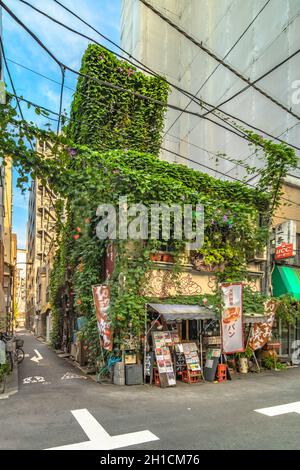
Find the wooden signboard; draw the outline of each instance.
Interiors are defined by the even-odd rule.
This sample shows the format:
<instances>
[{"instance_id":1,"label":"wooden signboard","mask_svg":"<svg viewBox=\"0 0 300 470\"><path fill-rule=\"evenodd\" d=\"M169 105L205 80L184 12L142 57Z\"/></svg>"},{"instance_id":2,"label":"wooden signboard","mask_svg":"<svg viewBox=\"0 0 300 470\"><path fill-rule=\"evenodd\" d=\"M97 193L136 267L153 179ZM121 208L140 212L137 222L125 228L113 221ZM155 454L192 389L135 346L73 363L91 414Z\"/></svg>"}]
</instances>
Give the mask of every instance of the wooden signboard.
<instances>
[{"instance_id":1,"label":"wooden signboard","mask_svg":"<svg viewBox=\"0 0 300 470\"><path fill-rule=\"evenodd\" d=\"M176 374L181 374L184 369L185 371L186 365L186 363L184 353L177 350L175 350L174 353L174 363L176 371Z\"/></svg>"},{"instance_id":2,"label":"wooden signboard","mask_svg":"<svg viewBox=\"0 0 300 470\"><path fill-rule=\"evenodd\" d=\"M201 370L198 353L198 349L196 343L183 343L182 345L186 363L187 369L193 372L200 372Z\"/></svg>"},{"instance_id":3,"label":"wooden signboard","mask_svg":"<svg viewBox=\"0 0 300 470\"><path fill-rule=\"evenodd\" d=\"M208 381L213 382L214 381L219 360L221 354L221 350L219 349L208 349L207 354L206 361L204 367L203 374L206 381Z\"/></svg>"},{"instance_id":4,"label":"wooden signboard","mask_svg":"<svg viewBox=\"0 0 300 470\"><path fill-rule=\"evenodd\" d=\"M154 352L152 351L148 353L145 358L145 377L149 379L149 383L152 384L153 380L153 374L154 356Z\"/></svg>"}]
</instances>

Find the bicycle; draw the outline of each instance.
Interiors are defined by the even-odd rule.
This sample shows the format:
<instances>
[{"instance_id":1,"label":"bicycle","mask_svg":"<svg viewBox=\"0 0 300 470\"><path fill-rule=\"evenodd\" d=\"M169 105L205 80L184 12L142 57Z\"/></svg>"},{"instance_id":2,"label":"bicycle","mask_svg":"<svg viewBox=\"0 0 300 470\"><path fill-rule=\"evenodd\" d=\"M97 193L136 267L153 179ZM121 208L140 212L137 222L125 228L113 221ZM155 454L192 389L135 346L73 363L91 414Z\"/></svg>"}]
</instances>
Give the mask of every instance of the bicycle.
<instances>
[{"instance_id":1,"label":"bicycle","mask_svg":"<svg viewBox=\"0 0 300 470\"><path fill-rule=\"evenodd\" d=\"M24 344L23 340L19 338L17 338L13 335L10 335L6 333L0 333L0 340L4 341L6 345L6 352L7 362L9 365L11 372L13 369L15 361L18 365L19 364L24 360L25 354L24 350L22 348ZM15 342L16 343L16 347L15 349L13 343Z\"/></svg>"}]
</instances>

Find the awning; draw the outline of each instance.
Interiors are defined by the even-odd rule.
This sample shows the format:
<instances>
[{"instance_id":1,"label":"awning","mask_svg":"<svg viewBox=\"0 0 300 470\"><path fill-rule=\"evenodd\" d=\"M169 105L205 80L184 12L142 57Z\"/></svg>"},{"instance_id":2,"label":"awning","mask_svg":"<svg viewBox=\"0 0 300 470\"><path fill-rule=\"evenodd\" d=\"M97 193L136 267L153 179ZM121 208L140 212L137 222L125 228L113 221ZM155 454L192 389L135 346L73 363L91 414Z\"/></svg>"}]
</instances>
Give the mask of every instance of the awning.
<instances>
[{"instance_id":1,"label":"awning","mask_svg":"<svg viewBox=\"0 0 300 470\"><path fill-rule=\"evenodd\" d=\"M166 321L181 320L198 320L215 319L216 317L214 312L209 309L205 307L201 307L197 305L192 305L170 304L163 304L149 303L148 306L164 317Z\"/></svg>"},{"instance_id":2,"label":"awning","mask_svg":"<svg viewBox=\"0 0 300 470\"><path fill-rule=\"evenodd\" d=\"M149 303L148 306L156 312L164 317L166 321L183 320L202 320L217 319L217 318L214 312L207 308L196 305L168 304L163 304ZM267 321L267 317L260 314L252 313L244 313L244 323L248 324L251 323L259 323Z\"/></svg>"},{"instance_id":3,"label":"awning","mask_svg":"<svg viewBox=\"0 0 300 470\"><path fill-rule=\"evenodd\" d=\"M296 299L300 299L300 268L297 268L289 266L281 266L277 265L274 270L272 274L273 296L278 297L281 295L289 293Z\"/></svg>"}]
</instances>

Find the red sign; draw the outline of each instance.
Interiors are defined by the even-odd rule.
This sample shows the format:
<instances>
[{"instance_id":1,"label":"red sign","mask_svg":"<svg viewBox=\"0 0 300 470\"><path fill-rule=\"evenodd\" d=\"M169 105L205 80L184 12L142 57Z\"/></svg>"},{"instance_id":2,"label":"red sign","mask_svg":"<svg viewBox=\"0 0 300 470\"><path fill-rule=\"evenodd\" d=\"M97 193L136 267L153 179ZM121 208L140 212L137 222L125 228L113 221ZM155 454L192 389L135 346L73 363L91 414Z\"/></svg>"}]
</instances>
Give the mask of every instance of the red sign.
<instances>
[{"instance_id":1,"label":"red sign","mask_svg":"<svg viewBox=\"0 0 300 470\"><path fill-rule=\"evenodd\" d=\"M103 343L102 345L104 349L111 351L112 349L112 337L111 326L108 317L108 312L110 304L110 290L108 286L102 285L93 286L93 293L94 301L96 312L98 328L100 336L102 337Z\"/></svg>"},{"instance_id":2,"label":"red sign","mask_svg":"<svg viewBox=\"0 0 300 470\"><path fill-rule=\"evenodd\" d=\"M286 244L288 243L282 243L281 245L276 247L275 250L275 260L288 258L294 256L293 244L292 243Z\"/></svg>"}]
</instances>

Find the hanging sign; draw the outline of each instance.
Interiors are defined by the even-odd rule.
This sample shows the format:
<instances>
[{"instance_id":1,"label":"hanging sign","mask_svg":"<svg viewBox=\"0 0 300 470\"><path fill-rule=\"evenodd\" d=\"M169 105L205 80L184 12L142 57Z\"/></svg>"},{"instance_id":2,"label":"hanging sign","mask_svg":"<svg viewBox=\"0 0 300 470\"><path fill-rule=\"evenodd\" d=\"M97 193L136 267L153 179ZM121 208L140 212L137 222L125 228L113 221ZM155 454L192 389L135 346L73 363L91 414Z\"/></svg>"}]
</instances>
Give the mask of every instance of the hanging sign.
<instances>
[{"instance_id":1,"label":"hanging sign","mask_svg":"<svg viewBox=\"0 0 300 470\"><path fill-rule=\"evenodd\" d=\"M296 242L296 221L290 220L279 224L275 228L275 260L286 259L295 256Z\"/></svg>"},{"instance_id":2,"label":"hanging sign","mask_svg":"<svg viewBox=\"0 0 300 470\"><path fill-rule=\"evenodd\" d=\"M103 341L102 345L104 349L111 351L112 349L112 336L111 327L110 323L108 319L108 313L110 302L110 287L103 285L93 286L93 295L96 312L99 333Z\"/></svg>"},{"instance_id":3,"label":"hanging sign","mask_svg":"<svg viewBox=\"0 0 300 470\"><path fill-rule=\"evenodd\" d=\"M275 248L275 260L283 259L293 257L294 255L294 251L293 244L282 243L280 246L276 247Z\"/></svg>"},{"instance_id":4,"label":"hanging sign","mask_svg":"<svg viewBox=\"0 0 300 470\"><path fill-rule=\"evenodd\" d=\"M225 283L220 285L223 294L224 306L221 319L222 335L222 346L223 352L229 354L244 351L243 313L243 287L242 283Z\"/></svg>"},{"instance_id":5,"label":"hanging sign","mask_svg":"<svg viewBox=\"0 0 300 470\"><path fill-rule=\"evenodd\" d=\"M254 323L252 326L248 342L248 346L255 351L256 350L262 348L269 340L271 336L272 332L272 327L275 319L275 315L277 307L277 304L275 300L269 300L265 305L265 314L267 318L266 322L260 323Z\"/></svg>"}]
</instances>

